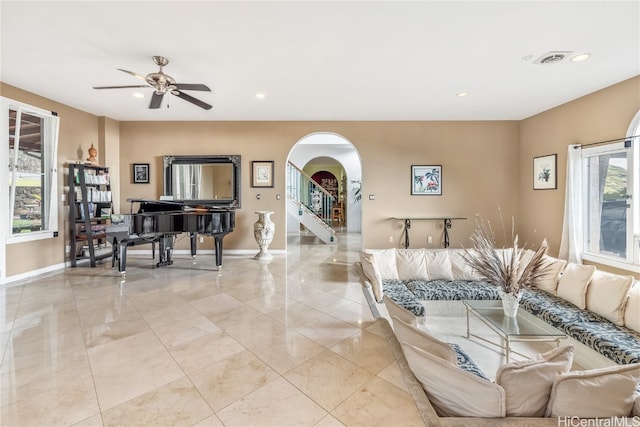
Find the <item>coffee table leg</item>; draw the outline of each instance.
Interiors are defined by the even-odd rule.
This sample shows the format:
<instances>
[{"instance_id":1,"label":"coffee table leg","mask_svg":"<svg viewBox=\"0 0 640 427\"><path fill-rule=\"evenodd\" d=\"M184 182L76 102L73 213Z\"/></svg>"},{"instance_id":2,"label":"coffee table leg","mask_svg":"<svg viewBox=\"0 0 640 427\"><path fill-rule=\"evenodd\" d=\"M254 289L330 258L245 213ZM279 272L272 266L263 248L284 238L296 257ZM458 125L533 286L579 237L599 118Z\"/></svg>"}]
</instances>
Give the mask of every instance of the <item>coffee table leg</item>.
<instances>
[{"instance_id":1,"label":"coffee table leg","mask_svg":"<svg viewBox=\"0 0 640 427\"><path fill-rule=\"evenodd\" d=\"M509 363L510 355L510 341L508 336L504 337L506 345L505 344L505 349L506 355L505 353L506 363Z\"/></svg>"},{"instance_id":2,"label":"coffee table leg","mask_svg":"<svg viewBox=\"0 0 640 427\"><path fill-rule=\"evenodd\" d=\"M466 306L466 338L469 338L470 336L470 322L469 318L470 314L470 310L468 306Z\"/></svg>"}]
</instances>

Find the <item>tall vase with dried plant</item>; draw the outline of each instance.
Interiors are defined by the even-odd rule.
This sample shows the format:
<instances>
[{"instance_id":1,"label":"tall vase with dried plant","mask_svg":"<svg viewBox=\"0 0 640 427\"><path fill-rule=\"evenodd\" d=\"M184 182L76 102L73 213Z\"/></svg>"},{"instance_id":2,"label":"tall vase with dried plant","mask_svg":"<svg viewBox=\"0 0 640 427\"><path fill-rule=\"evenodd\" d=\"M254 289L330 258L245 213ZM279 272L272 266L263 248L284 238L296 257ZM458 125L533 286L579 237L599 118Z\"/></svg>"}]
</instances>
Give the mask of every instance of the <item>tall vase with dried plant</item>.
<instances>
[{"instance_id":1,"label":"tall vase with dried plant","mask_svg":"<svg viewBox=\"0 0 640 427\"><path fill-rule=\"evenodd\" d=\"M503 302L503 307L507 316L512 317L516 315L519 301L524 289L531 286L547 273L547 265L544 258L549 247L545 238L538 249L532 254L518 244L518 236L515 232L515 224L512 218L512 247L497 248L495 235L489 222L477 218L477 227L470 237L473 243L473 249L467 249L464 256L467 263L487 282L497 286Z\"/></svg>"}]
</instances>

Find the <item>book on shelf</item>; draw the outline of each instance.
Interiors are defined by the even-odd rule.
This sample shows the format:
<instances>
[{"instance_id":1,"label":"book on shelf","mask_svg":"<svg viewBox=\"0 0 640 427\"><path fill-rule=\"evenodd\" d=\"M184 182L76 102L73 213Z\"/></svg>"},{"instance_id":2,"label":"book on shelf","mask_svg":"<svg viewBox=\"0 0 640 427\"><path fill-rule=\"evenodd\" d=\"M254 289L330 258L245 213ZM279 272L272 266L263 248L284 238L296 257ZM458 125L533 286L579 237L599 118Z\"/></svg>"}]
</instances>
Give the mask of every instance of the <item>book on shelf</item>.
<instances>
[{"instance_id":1,"label":"book on shelf","mask_svg":"<svg viewBox=\"0 0 640 427\"><path fill-rule=\"evenodd\" d=\"M92 224L90 228L93 232L99 231L103 231L107 229L108 225L106 224ZM83 224L80 228L81 233L86 231L86 228Z\"/></svg>"},{"instance_id":2,"label":"book on shelf","mask_svg":"<svg viewBox=\"0 0 640 427\"><path fill-rule=\"evenodd\" d=\"M95 210L93 203L87 203L88 208L88 212L89 213L85 212L85 205L86 204L82 203L79 205L80 211L80 218L83 220L94 217L94 208ZM85 215L89 214L88 215L88 216Z\"/></svg>"}]
</instances>

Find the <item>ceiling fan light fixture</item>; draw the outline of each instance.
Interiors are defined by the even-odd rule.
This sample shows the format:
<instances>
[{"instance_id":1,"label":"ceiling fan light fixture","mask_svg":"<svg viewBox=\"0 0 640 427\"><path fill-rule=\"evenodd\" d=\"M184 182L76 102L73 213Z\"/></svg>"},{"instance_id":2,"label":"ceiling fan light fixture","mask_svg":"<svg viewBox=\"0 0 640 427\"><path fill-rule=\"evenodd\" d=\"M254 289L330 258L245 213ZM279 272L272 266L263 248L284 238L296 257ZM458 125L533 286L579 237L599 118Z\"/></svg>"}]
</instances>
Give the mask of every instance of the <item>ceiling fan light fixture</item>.
<instances>
[{"instance_id":1,"label":"ceiling fan light fixture","mask_svg":"<svg viewBox=\"0 0 640 427\"><path fill-rule=\"evenodd\" d=\"M94 89L111 89L134 88L151 88L154 90L152 94L149 109L156 109L160 107L165 94L168 92L177 97L206 110L212 109L211 105L184 92L185 91L202 91L211 92L211 90L207 85L200 83L177 83L174 78L164 73L162 67L169 63L167 58L160 56L153 56L153 61L161 68L156 72L150 73L145 76L123 69L117 69L143 81L147 84L144 85L106 86L94 86ZM138 97L144 97L144 95L134 93L133 96Z\"/></svg>"},{"instance_id":2,"label":"ceiling fan light fixture","mask_svg":"<svg viewBox=\"0 0 640 427\"><path fill-rule=\"evenodd\" d=\"M456 94L457 97L465 97L469 95L470 94L466 91L461 91Z\"/></svg>"},{"instance_id":3,"label":"ceiling fan light fixture","mask_svg":"<svg viewBox=\"0 0 640 427\"><path fill-rule=\"evenodd\" d=\"M140 92L134 92L132 95L133 97L138 98L144 98L144 94Z\"/></svg>"}]
</instances>

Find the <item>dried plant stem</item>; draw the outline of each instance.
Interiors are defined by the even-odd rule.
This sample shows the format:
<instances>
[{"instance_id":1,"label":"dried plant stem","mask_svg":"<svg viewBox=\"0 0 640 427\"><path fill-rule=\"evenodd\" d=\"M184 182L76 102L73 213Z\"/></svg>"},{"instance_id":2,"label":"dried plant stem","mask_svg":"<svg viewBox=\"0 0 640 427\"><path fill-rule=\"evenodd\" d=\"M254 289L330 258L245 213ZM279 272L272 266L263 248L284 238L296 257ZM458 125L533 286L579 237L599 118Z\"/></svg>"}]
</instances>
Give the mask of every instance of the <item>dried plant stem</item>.
<instances>
[{"instance_id":1,"label":"dried plant stem","mask_svg":"<svg viewBox=\"0 0 640 427\"><path fill-rule=\"evenodd\" d=\"M545 238L538 249L529 257L524 247L519 247L517 234L513 238L513 244L511 248L500 250L496 248L495 235L489 223L478 220L478 227L471 236L474 248L470 250L465 250L465 259L470 266L476 270L481 277L489 283L499 286L506 293L517 294L524 288L532 286L536 281L546 274L546 267L545 256L549 247ZM515 235L515 225L512 219L512 235Z\"/></svg>"}]
</instances>

